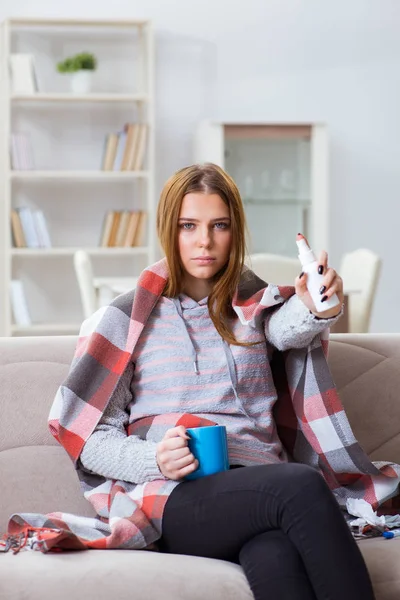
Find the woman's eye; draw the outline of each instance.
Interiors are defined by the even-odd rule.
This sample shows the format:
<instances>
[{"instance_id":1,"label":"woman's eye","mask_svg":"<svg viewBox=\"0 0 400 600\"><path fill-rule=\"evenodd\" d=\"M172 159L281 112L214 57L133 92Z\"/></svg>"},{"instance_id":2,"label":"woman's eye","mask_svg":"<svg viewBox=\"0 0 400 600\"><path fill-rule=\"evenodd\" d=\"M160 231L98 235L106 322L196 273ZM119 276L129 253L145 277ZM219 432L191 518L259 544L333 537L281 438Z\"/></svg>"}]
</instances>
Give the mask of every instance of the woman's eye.
<instances>
[{"instance_id":1,"label":"woman's eye","mask_svg":"<svg viewBox=\"0 0 400 600\"><path fill-rule=\"evenodd\" d=\"M225 222L218 222L220 223L216 223L215 226L218 229L226 229L228 228L228 224Z\"/></svg>"},{"instance_id":2,"label":"woman's eye","mask_svg":"<svg viewBox=\"0 0 400 600\"><path fill-rule=\"evenodd\" d=\"M191 230L194 226L194 224L192 223L184 223L180 224L180 227L185 230Z\"/></svg>"}]
</instances>

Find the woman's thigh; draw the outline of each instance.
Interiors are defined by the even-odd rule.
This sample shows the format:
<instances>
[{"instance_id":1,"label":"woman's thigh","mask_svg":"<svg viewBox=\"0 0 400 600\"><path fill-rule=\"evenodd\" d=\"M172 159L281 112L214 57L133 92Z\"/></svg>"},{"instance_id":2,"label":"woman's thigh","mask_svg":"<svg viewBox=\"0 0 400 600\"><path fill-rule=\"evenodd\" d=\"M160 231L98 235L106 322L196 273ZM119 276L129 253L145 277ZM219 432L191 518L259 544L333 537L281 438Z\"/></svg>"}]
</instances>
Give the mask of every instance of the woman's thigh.
<instances>
[{"instance_id":1,"label":"woman's thigh","mask_svg":"<svg viewBox=\"0 0 400 600\"><path fill-rule=\"evenodd\" d=\"M161 550L175 553L188 554L232 560L236 560L243 545L259 533L274 529L279 529L282 521L282 500L294 496L303 497L311 492L309 474L312 469L303 465L282 463L278 464L239 468L196 480L182 483L174 489L166 505L163 518L163 533L160 545Z\"/></svg>"}]
</instances>

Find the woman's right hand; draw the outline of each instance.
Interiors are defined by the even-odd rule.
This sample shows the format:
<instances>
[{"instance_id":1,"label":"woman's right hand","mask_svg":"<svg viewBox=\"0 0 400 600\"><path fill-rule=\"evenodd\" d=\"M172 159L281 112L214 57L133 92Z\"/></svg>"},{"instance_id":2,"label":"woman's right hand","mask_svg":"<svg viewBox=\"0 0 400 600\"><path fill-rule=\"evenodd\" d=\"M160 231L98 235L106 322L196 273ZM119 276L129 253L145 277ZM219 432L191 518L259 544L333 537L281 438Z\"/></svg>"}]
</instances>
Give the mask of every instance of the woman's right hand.
<instances>
[{"instance_id":1,"label":"woman's right hand","mask_svg":"<svg viewBox=\"0 0 400 600\"><path fill-rule=\"evenodd\" d=\"M184 426L177 426L168 430L161 441L157 446L156 458L158 466L162 474L169 479L174 480L179 480L196 470L199 465L198 461L190 451L187 440L190 439Z\"/></svg>"}]
</instances>

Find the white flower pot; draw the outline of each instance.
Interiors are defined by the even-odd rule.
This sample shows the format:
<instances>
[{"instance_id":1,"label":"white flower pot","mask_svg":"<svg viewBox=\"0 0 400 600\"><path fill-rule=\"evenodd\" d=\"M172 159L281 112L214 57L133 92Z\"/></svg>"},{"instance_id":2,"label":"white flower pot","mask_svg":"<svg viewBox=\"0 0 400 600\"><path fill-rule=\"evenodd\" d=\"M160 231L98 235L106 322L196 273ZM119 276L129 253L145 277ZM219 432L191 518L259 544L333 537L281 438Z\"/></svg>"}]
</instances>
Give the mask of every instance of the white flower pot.
<instances>
[{"instance_id":1,"label":"white flower pot","mask_svg":"<svg viewBox=\"0 0 400 600\"><path fill-rule=\"evenodd\" d=\"M83 70L80 70L72 74L70 83L72 94L86 94L90 92L92 87L92 71L87 69Z\"/></svg>"}]
</instances>

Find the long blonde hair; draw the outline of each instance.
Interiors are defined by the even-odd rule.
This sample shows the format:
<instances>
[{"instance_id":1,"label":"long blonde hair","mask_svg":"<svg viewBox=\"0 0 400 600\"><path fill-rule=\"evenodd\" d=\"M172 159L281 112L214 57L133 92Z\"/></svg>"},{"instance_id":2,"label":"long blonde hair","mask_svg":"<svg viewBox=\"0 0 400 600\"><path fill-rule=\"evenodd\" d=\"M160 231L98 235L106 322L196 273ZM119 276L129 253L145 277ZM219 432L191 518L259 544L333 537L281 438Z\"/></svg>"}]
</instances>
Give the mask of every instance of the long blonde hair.
<instances>
[{"instance_id":1,"label":"long blonde hair","mask_svg":"<svg viewBox=\"0 0 400 600\"><path fill-rule=\"evenodd\" d=\"M228 319L235 316L232 306L232 299L240 279L246 253L246 221L242 202L238 188L232 178L220 167L210 162L203 165L194 165L186 167L176 172L165 184L160 197L157 213L157 231L161 246L166 256L169 272L169 278L163 293L168 297L175 297L182 292L184 273L183 267L180 259L178 245L178 221L184 196L189 193L198 192L206 194L218 194L228 207L231 223L232 241L231 250L228 262L219 273L214 286L208 298L208 306L210 317L221 337L231 344L245 346L253 344L237 341L228 325Z\"/></svg>"}]
</instances>

